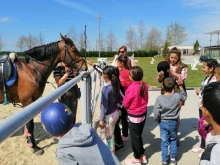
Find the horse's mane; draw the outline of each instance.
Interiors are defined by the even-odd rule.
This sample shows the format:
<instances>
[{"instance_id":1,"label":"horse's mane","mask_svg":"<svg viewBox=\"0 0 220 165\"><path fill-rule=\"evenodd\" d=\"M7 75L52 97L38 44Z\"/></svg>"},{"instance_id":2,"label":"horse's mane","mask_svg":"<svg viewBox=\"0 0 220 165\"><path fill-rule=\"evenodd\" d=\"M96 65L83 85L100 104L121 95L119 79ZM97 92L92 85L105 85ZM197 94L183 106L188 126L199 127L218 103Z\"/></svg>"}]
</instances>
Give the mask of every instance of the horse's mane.
<instances>
[{"instance_id":1,"label":"horse's mane","mask_svg":"<svg viewBox=\"0 0 220 165\"><path fill-rule=\"evenodd\" d=\"M53 42L48 44L36 47L33 48L24 52L24 55L27 55L37 60L39 60L43 58L44 57L50 56L51 55L59 51L58 43L61 41L56 41L58 42Z\"/></svg>"}]
</instances>

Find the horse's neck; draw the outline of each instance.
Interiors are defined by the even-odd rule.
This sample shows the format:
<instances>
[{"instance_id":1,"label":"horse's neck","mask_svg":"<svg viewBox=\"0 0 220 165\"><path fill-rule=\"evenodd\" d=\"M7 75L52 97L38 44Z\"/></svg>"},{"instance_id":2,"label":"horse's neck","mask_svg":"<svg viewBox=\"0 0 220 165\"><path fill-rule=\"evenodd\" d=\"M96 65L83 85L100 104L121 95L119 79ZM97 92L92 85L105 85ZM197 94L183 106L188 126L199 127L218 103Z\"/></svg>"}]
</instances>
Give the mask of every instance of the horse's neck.
<instances>
[{"instance_id":1,"label":"horse's neck","mask_svg":"<svg viewBox=\"0 0 220 165\"><path fill-rule=\"evenodd\" d=\"M20 68L25 69L24 67L28 65L31 66L28 68L34 68L32 69L36 70L37 75L42 77L42 79L44 79L46 81L59 62L57 59L58 58L51 58L43 59L39 62L32 60L28 61L30 62L25 62L27 61L23 58L20 58L19 61L18 65L17 63L18 69ZM56 57L55 55L54 57Z\"/></svg>"}]
</instances>

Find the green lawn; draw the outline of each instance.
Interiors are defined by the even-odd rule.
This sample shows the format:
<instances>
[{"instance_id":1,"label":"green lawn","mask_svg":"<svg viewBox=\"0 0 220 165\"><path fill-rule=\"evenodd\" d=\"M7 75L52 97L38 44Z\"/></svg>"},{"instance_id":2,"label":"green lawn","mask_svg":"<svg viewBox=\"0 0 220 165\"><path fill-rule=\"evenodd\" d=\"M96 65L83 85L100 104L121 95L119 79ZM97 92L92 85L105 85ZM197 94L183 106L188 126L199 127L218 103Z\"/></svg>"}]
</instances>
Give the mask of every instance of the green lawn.
<instances>
[{"instance_id":1,"label":"green lawn","mask_svg":"<svg viewBox=\"0 0 220 165\"><path fill-rule=\"evenodd\" d=\"M160 87L160 83L158 83L156 79L157 75L157 64L165 58L155 58L155 60L154 64L150 64L152 57L135 57L135 60L139 60L138 61L136 64L141 67L144 71L144 80L149 86L153 86ZM191 70L191 66L189 64L188 66L188 76L186 82L186 87L199 87L201 83L205 76L203 72L202 74L201 68L201 65L197 65L198 70ZM87 59L95 63L97 62L97 58L93 58L88 57ZM108 61L112 61L114 59L112 58L108 58Z\"/></svg>"}]
</instances>

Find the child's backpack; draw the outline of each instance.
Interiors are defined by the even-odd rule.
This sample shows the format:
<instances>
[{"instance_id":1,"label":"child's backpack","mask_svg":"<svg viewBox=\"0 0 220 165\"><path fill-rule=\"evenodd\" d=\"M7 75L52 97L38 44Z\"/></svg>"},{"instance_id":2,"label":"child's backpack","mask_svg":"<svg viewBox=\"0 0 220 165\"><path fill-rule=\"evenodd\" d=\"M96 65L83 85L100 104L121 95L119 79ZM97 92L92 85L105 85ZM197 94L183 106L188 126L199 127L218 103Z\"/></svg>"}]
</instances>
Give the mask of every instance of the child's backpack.
<instances>
[{"instance_id":1,"label":"child's backpack","mask_svg":"<svg viewBox=\"0 0 220 165\"><path fill-rule=\"evenodd\" d=\"M204 126L203 121L205 120L204 117L201 117L198 124L198 132L201 137L205 140L207 136L207 135L212 129L212 127L210 126Z\"/></svg>"}]
</instances>

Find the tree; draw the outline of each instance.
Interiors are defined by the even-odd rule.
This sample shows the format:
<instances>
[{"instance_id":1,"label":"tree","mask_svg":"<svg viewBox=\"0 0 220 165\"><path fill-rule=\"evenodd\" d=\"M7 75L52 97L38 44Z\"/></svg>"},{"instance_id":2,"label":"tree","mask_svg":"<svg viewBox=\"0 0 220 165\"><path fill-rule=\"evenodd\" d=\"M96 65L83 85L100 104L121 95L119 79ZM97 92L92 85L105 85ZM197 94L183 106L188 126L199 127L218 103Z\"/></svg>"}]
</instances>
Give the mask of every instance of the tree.
<instances>
[{"instance_id":1,"label":"tree","mask_svg":"<svg viewBox=\"0 0 220 165\"><path fill-rule=\"evenodd\" d=\"M77 41L77 33L74 27L72 26L71 26L68 31L66 35L67 35L68 39L69 37L75 44ZM81 35L81 34L80 33L80 35Z\"/></svg>"},{"instance_id":2,"label":"tree","mask_svg":"<svg viewBox=\"0 0 220 165\"><path fill-rule=\"evenodd\" d=\"M32 49L33 47L37 46L38 42L38 39L30 33L28 37L25 37L25 45L28 49Z\"/></svg>"},{"instance_id":3,"label":"tree","mask_svg":"<svg viewBox=\"0 0 220 165\"><path fill-rule=\"evenodd\" d=\"M26 37L23 35L21 36L20 36L16 44L16 47L20 49L21 52L25 46Z\"/></svg>"},{"instance_id":4,"label":"tree","mask_svg":"<svg viewBox=\"0 0 220 165\"><path fill-rule=\"evenodd\" d=\"M185 27L180 25L175 22L173 23L172 23L167 27L166 34L166 40L170 42L173 45L179 45L181 44L186 40L187 36L186 29Z\"/></svg>"},{"instance_id":5,"label":"tree","mask_svg":"<svg viewBox=\"0 0 220 165\"><path fill-rule=\"evenodd\" d=\"M129 28L126 33L126 37L127 43L126 44L131 50L132 52L134 50L137 44L137 39L136 39L137 37L136 33L134 29L135 28L130 27Z\"/></svg>"},{"instance_id":6,"label":"tree","mask_svg":"<svg viewBox=\"0 0 220 165\"><path fill-rule=\"evenodd\" d=\"M143 50L144 41L145 33L146 29L143 22L141 21L139 24L138 29L139 37L140 49Z\"/></svg>"},{"instance_id":7,"label":"tree","mask_svg":"<svg viewBox=\"0 0 220 165\"><path fill-rule=\"evenodd\" d=\"M117 47L117 40L115 36L115 35L112 30L108 33L106 40L106 45L108 49L108 51L113 51L114 48Z\"/></svg>"},{"instance_id":8,"label":"tree","mask_svg":"<svg viewBox=\"0 0 220 165\"><path fill-rule=\"evenodd\" d=\"M198 41L197 39L194 45L194 52L195 54L199 52L198 51L200 46Z\"/></svg>"},{"instance_id":9,"label":"tree","mask_svg":"<svg viewBox=\"0 0 220 165\"><path fill-rule=\"evenodd\" d=\"M4 42L3 44L1 33L0 34L0 52L4 46Z\"/></svg>"},{"instance_id":10,"label":"tree","mask_svg":"<svg viewBox=\"0 0 220 165\"><path fill-rule=\"evenodd\" d=\"M154 28L151 29L147 36L146 49L149 50L156 50L161 47L162 39L162 35L161 33L158 29L154 27Z\"/></svg>"},{"instance_id":11,"label":"tree","mask_svg":"<svg viewBox=\"0 0 220 165\"><path fill-rule=\"evenodd\" d=\"M41 31L39 35L39 39L38 42L39 40L39 45L43 45L44 43L44 36L42 32Z\"/></svg>"},{"instance_id":12,"label":"tree","mask_svg":"<svg viewBox=\"0 0 220 165\"><path fill-rule=\"evenodd\" d=\"M168 55L169 49L168 47L171 45L169 41L166 40L164 43L163 50L162 49L162 54L164 57Z\"/></svg>"},{"instance_id":13,"label":"tree","mask_svg":"<svg viewBox=\"0 0 220 165\"><path fill-rule=\"evenodd\" d=\"M79 43L79 50L85 49L85 39L84 32L81 32L79 38L78 45Z\"/></svg>"}]
</instances>

